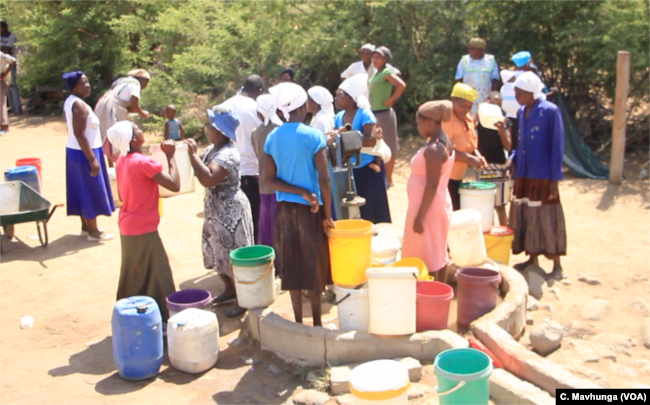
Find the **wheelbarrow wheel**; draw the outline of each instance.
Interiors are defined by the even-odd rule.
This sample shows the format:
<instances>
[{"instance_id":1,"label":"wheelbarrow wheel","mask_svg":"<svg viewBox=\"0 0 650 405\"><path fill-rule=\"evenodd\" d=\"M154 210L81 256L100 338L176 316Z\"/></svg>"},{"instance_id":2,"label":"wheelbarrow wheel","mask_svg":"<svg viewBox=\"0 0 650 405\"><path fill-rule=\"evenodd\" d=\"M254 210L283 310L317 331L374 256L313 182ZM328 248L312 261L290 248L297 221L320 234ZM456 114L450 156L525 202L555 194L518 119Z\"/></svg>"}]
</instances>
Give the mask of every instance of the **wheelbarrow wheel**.
<instances>
[{"instance_id":1,"label":"wheelbarrow wheel","mask_svg":"<svg viewBox=\"0 0 650 405\"><path fill-rule=\"evenodd\" d=\"M39 239L40 242L42 247L47 247L49 241L47 227L47 221L37 221L37 228ZM41 222L43 226L43 232L41 232ZM43 241L43 237L44 235L44 239Z\"/></svg>"}]
</instances>

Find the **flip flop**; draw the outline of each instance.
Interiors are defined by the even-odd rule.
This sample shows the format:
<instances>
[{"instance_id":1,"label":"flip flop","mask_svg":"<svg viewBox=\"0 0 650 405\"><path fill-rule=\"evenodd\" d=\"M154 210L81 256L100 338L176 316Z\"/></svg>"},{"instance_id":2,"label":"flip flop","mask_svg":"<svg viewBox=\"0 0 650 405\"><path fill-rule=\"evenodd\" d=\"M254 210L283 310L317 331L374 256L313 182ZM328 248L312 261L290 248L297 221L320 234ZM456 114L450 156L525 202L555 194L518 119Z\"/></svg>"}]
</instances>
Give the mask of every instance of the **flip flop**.
<instances>
[{"instance_id":1,"label":"flip flop","mask_svg":"<svg viewBox=\"0 0 650 405\"><path fill-rule=\"evenodd\" d=\"M225 315L228 317L236 317L246 312L248 310L245 308L240 307L236 302L231 308L226 311Z\"/></svg>"},{"instance_id":2,"label":"flip flop","mask_svg":"<svg viewBox=\"0 0 650 405\"><path fill-rule=\"evenodd\" d=\"M113 236L115 235L107 233L103 233L101 237L100 238L96 238L89 235L87 236L87 240L93 242L106 241L111 240L115 237Z\"/></svg>"},{"instance_id":3,"label":"flip flop","mask_svg":"<svg viewBox=\"0 0 650 405\"><path fill-rule=\"evenodd\" d=\"M81 237L87 237L89 235L88 231L86 231L82 230L80 234ZM100 232L104 232L106 230L102 228L98 228L99 233Z\"/></svg>"},{"instance_id":4,"label":"flip flop","mask_svg":"<svg viewBox=\"0 0 650 405\"><path fill-rule=\"evenodd\" d=\"M234 292L233 294L227 295L222 294L218 296L213 299L212 304L220 304L224 303L229 302L236 299L236 295Z\"/></svg>"}]
</instances>

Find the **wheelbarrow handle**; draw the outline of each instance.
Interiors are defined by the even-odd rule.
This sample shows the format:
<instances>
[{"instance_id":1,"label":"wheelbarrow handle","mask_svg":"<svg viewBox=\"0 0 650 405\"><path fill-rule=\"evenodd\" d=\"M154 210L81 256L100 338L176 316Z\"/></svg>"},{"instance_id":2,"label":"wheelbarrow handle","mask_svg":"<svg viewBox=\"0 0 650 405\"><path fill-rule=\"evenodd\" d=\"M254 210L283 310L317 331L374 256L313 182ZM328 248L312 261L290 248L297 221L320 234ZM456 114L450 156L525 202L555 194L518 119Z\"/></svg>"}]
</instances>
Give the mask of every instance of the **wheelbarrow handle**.
<instances>
[{"instance_id":1,"label":"wheelbarrow handle","mask_svg":"<svg viewBox=\"0 0 650 405\"><path fill-rule=\"evenodd\" d=\"M50 219L54 213L56 209L56 208L60 207L64 207L64 204L62 203L60 204L55 205L49 214L45 222L45 223L49 222Z\"/></svg>"}]
</instances>

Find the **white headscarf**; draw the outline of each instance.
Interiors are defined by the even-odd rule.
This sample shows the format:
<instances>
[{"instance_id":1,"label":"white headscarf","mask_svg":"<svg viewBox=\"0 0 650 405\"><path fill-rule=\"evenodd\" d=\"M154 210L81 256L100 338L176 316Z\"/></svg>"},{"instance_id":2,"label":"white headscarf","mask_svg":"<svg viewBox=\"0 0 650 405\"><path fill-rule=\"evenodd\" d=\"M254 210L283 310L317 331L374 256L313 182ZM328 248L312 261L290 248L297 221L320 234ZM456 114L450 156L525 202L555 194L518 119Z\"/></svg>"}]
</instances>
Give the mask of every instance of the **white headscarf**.
<instances>
[{"instance_id":1,"label":"white headscarf","mask_svg":"<svg viewBox=\"0 0 650 405\"><path fill-rule=\"evenodd\" d=\"M500 76L503 83L504 84L509 83L512 78L516 76L515 72L507 69L504 69L500 71Z\"/></svg>"},{"instance_id":2,"label":"white headscarf","mask_svg":"<svg viewBox=\"0 0 650 405\"><path fill-rule=\"evenodd\" d=\"M370 43L366 43L359 49L363 50L366 49L370 51L370 52L374 52L375 51L375 47L374 45Z\"/></svg>"},{"instance_id":3,"label":"white headscarf","mask_svg":"<svg viewBox=\"0 0 650 405\"><path fill-rule=\"evenodd\" d=\"M326 112L329 114L334 115L333 97L331 93L325 88L321 86L314 86L307 90L308 94L317 104L321 106L321 110Z\"/></svg>"},{"instance_id":4,"label":"white headscarf","mask_svg":"<svg viewBox=\"0 0 650 405\"><path fill-rule=\"evenodd\" d=\"M544 85L539 77L535 73L531 72L525 72L518 77L515 82L515 87L528 92L532 93L535 100L539 99L546 100L546 95L542 92Z\"/></svg>"},{"instance_id":5,"label":"white headscarf","mask_svg":"<svg viewBox=\"0 0 650 405\"><path fill-rule=\"evenodd\" d=\"M359 73L345 80L339 85L339 89L340 89L347 93L356 103L358 108L370 108L370 103L366 95L368 91L368 77L367 73Z\"/></svg>"},{"instance_id":6,"label":"white headscarf","mask_svg":"<svg viewBox=\"0 0 650 405\"><path fill-rule=\"evenodd\" d=\"M290 113L295 110L303 106L307 101L308 97L307 93L300 85L290 82L284 82L270 88L269 87L269 92L273 98L274 103L277 107L277 109L281 111L287 121L290 119Z\"/></svg>"},{"instance_id":7,"label":"white headscarf","mask_svg":"<svg viewBox=\"0 0 650 405\"><path fill-rule=\"evenodd\" d=\"M257 104L257 110L264 118L264 125L268 125L271 118L275 113L277 109L274 103L273 98L270 94L264 94L259 96L256 100Z\"/></svg>"},{"instance_id":8,"label":"white headscarf","mask_svg":"<svg viewBox=\"0 0 650 405\"><path fill-rule=\"evenodd\" d=\"M133 123L127 120L123 120L116 123L107 130L107 136L112 145L117 148L120 152L120 156L126 156L130 149L130 143L133 139Z\"/></svg>"}]
</instances>

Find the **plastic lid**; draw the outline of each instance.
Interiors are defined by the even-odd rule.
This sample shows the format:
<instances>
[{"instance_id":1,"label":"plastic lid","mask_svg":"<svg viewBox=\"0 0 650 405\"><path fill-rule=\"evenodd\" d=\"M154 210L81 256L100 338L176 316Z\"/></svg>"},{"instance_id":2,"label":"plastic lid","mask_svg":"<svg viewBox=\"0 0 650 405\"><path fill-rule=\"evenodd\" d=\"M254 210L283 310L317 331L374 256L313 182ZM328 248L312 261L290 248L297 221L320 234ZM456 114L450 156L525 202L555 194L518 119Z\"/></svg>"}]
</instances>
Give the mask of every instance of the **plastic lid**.
<instances>
[{"instance_id":1,"label":"plastic lid","mask_svg":"<svg viewBox=\"0 0 650 405\"><path fill-rule=\"evenodd\" d=\"M416 267L383 267L381 268L368 268L366 271L366 276L369 278L412 278L415 282L419 271Z\"/></svg>"},{"instance_id":2,"label":"plastic lid","mask_svg":"<svg viewBox=\"0 0 650 405\"><path fill-rule=\"evenodd\" d=\"M381 234L372 237L371 243L371 247L372 253L381 255L386 254L391 254L397 252L401 247L401 243L398 237L388 234Z\"/></svg>"},{"instance_id":3,"label":"plastic lid","mask_svg":"<svg viewBox=\"0 0 650 405\"><path fill-rule=\"evenodd\" d=\"M178 327L182 327L186 325L187 323L188 322L184 319L182 319L178 321L177 324Z\"/></svg>"},{"instance_id":4,"label":"plastic lid","mask_svg":"<svg viewBox=\"0 0 650 405\"><path fill-rule=\"evenodd\" d=\"M146 313L148 308L147 305L143 304L140 304L136 306L136 309L138 313Z\"/></svg>"},{"instance_id":5,"label":"plastic lid","mask_svg":"<svg viewBox=\"0 0 650 405\"><path fill-rule=\"evenodd\" d=\"M350 385L354 390L356 395L366 393L385 393L390 395L391 390L399 395L403 389L409 385L409 376L408 369L402 364L393 360L378 360L365 363L358 366L353 369L350 375Z\"/></svg>"},{"instance_id":6,"label":"plastic lid","mask_svg":"<svg viewBox=\"0 0 650 405\"><path fill-rule=\"evenodd\" d=\"M494 183L478 181L477 182L473 182L461 183L460 188L467 189L487 190L494 189L497 187Z\"/></svg>"},{"instance_id":7,"label":"plastic lid","mask_svg":"<svg viewBox=\"0 0 650 405\"><path fill-rule=\"evenodd\" d=\"M482 216L479 210L473 209L462 209L453 212L450 224L449 230L454 230L466 228L477 223L481 223L482 219Z\"/></svg>"},{"instance_id":8,"label":"plastic lid","mask_svg":"<svg viewBox=\"0 0 650 405\"><path fill-rule=\"evenodd\" d=\"M485 233L494 236L507 236L514 235L514 230L510 228L503 226L492 226L491 230Z\"/></svg>"},{"instance_id":9,"label":"plastic lid","mask_svg":"<svg viewBox=\"0 0 650 405\"><path fill-rule=\"evenodd\" d=\"M217 321L216 315L214 312L197 308L189 308L181 311L169 318L168 323L173 324L175 323L178 327L182 327L188 325L191 327L201 327Z\"/></svg>"}]
</instances>

